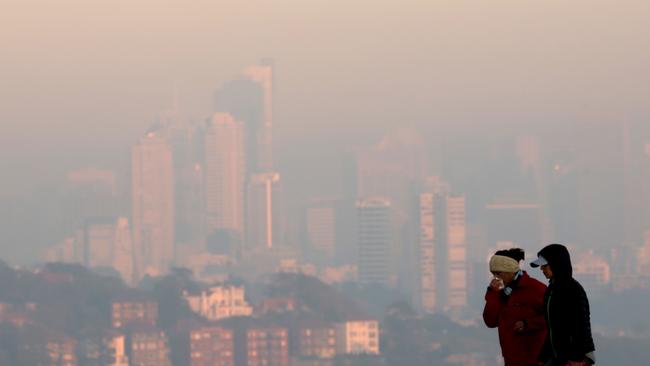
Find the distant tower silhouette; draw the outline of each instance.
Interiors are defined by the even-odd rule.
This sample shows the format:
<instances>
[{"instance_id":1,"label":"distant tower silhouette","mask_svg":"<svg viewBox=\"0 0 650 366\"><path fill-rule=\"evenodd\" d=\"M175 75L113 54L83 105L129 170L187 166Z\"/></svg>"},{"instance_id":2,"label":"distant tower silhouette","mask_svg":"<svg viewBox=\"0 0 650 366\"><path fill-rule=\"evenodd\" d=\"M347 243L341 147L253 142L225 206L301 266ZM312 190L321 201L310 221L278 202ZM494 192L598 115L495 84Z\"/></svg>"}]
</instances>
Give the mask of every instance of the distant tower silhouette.
<instances>
[{"instance_id":1,"label":"distant tower silhouette","mask_svg":"<svg viewBox=\"0 0 650 366\"><path fill-rule=\"evenodd\" d=\"M415 301L423 312L430 313L446 311L455 316L467 306L467 287L468 283L467 266L465 214L465 196L454 196L450 194L448 185L435 177L428 177L425 186L419 197L419 243L417 252L418 258L418 280Z\"/></svg>"},{"instance_id":2,"label":"distant tower silhouette","mask_svg":"<svg viewBox=\"0 0 650 366\"><path fill-rule=\"evenodd\" d=\"M251 66L244 71L244 75L240 78L227 83L216 93L215 111L229 113L236 119L244 124L246 153L246 175L249 176L253 174L273 171L273 156L272 139L273 117L273 65L269 62L263 62L259 65Z\"/></svg>"},{"instance_id":3,"label":"distant tower silhouette","mask_svg":"<svg viewBox=\"0 0 650 366\"><path fill-rule=\"evenodd\" d=\"M283 239L284 229L282 210L283 207L281 198L282 194L280 174L274 172L257 174L252 176L248 185L248 193L247 195L248 207L247 233L246 240L249 249L253 249L265 248L270 249L282 243Z\"/></svg>"},{"instance_id":4,"label":"distant tower silhouette","mask_svg":"<svg viewBox=\"0 0 650 366\"><path fill-rule=\"evenodd\" d=\"M359 251L358 256L358 279L360 283L367 284L374 283L389 286L393 285L395 281L392 275L391 266L391 253L393 245L392 214L391 202L387 199L376 197L372 198L362 199L357 202L358 244Z\"/></svg>"},{"instance_id":5,"label":"distant tower silhouette","mask_svg":"<svg viewBox=\"0 0 650 366\"><path fill-rule=\"evenodd\" d=\"M174 184L172 154L171 150L167 142L152 132L143 137L132 149L132 201L133 243L136 255L136 277L141 278L145 273L158 274L165 273L173 260L174 250Z\"/></svg>"},{"instance_id":6,"label":"distant tower silhouette","mask_svg":"<svg viewBox=\"0 0 650 366\"><path fill-rule=\"evenodd\" d=\"M271 60L265 60L259 65L251 66L245 70L245 76L249 79L256 82L261 86L263 93L263 113L262 124L256 133L257 135L257 169L261 172L268 172L273 171L273 148L272 144L273 140L272 130L273 126L273 99L274 77L274 68Z\"/></svg>"},{"instance_id":7,"label":"distant tower silhouette","mask_svg":"<svg viewBox=\"0 0 650 366\"><path fill-rule=\"evenodd\" d=\"M205 181L206 228L208 235L220 230L225 230L241 239L244 228L244 139L243 124L228 113L215 113L210 121L205 140L205 169L204 173Z\"/></svg>"}]
</instances>

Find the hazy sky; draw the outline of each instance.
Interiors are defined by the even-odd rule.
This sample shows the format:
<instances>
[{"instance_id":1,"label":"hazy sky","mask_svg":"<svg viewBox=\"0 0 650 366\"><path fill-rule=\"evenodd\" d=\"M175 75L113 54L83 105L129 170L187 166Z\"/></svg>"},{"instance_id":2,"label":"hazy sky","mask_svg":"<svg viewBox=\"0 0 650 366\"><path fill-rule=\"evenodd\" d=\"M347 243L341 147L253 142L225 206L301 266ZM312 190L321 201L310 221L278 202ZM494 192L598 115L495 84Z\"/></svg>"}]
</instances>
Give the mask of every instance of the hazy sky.
<instances>
[{"instance_id":1,"label":"hazy sky","mask_svg":"<svg viewBox=\"0 0 650 366\"><path fill-rule=\"evenodd\" d=\"M95 163L113 165L116 159L126 159L127 147L151 124L157 113L168 107L176 85L183 113L198 120L210 114L213 93L219 85L262 57L272 57L276 64L276 138L284 147L300 140L316 140L320 134L341 134L343 127L357 134L401 125L442 126L458 123L473 125L498 122L545 123L554 120L608 120L647 118L650 83L650 7L645 0L593 1L450 0L354 1L344 0L214 1L170 1L4 0L0 17L0 168L3 175L3 194L25 185L25 179L56 177L67 169Z\"/></svg>"}]
</instances>

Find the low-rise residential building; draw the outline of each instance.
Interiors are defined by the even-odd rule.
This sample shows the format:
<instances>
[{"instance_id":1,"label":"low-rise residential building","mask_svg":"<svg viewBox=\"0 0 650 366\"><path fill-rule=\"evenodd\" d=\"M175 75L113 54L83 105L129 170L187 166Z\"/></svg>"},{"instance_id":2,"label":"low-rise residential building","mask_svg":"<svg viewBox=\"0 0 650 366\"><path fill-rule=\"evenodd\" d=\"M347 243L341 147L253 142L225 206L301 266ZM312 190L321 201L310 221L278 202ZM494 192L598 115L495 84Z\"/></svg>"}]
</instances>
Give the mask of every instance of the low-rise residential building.
<instances>
[{"instance_id":1,"label":"low-rise residential building","mask_svg":"<svg viewBox=\"0 0 650 366\"><path fill-rule=\"evenodd\" d=\"M190 366L234 366L234 338L232 330L214 326L205 326L192 329L189 333L189 346Z\"/></svg>"},{"instance_id":2,"label":"low-rise residential building","mask_svg":"<svg viewBox=\"0 0 650 366\"><path fill-rule=\"evenodd\" d=\"M140 328L132 331L130 335L129 357L131 366L172 366L169 357L170 352L168 343L168 339L164 331L154 328Z\"/></svg>"},{"instance_id":3,"label":"low-rise residential building","mask_svg":"<svg viewBox=\"0 0 650 366\"><path fill-rule=\"evenodd\" d=\"M380 354L379 343L379 322L376 320L350 320L348 321L336 324L336 350L337 354Z\"/></svg>"},{"instance_id":4,"label":"low-rise residential building","mask_svg":"<svg viewBox=\"0 0 650 366\"><path fill-rule=\"evenodd\" d=\"M336 328L332 323L331 325L323 322L313 321L298 323L292 335L292 343L294 346L294 354L304 359L309 358L329 359L336 356Z\"/></svg>"},{"instance_id":5,"label":"low-rise residential building","mask_svg":"<svg viewBox=\"0 0 650 366\"><path fill-rule=\"evenodd\" d=\"M289 366L289 346L288 331L286 328L274 327L252 327L246 330L246 345L245 352L246 358L245 365L250 366Z\"/></svg>"},{"instance_id":6,"label":"low-rise residential building","mask_svg":"<svg viewBox=\"0 0 650 366\"><path fill-rule=\"evenodd\" d=\"M112 306L111 320L113 327L118 329L133 326L148 326L152 327L156 326L158 317L158 305L156 301L142 299L138 300L128 299L130 300L123 300L113 301Z\"/></svg>"},{"instance_id":7,"label":"low-rise residential building","mask_svg":"<svg viewBox=\"0 0 650 366\"><path fill-rule=\"evenodd\" d=\"M76 341L73 339L66 336L58 336L56 337L51 337L47 342L46 347L50 365L63 366L77 366L76 347Z\"/></svg>"}]
</instances>

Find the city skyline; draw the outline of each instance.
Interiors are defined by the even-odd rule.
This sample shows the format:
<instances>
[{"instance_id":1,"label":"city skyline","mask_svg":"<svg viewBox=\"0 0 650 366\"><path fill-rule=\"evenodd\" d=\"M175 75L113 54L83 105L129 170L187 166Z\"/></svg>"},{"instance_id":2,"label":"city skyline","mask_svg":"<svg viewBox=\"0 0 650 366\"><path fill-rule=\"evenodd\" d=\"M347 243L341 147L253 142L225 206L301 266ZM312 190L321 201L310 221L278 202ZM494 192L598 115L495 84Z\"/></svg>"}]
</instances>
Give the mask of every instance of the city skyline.
<instances>
[{"instance_id":1,"label":"city skyline","mask_svg":"<svg viewBox=\"0 0 650 366\"><path fill-rule=\"evenodd\" d=\"M178 0L98 3L65 0L55 3L39 1L8 4L0 14L0 175L0 364L110 365L339 366L502 366L495 333L485 328L481 318L486 287L493 277L487 262L496 251L516 247L526 251L520 268L545 283L544 275L527 264L548 243L564 243L570 251L574 276L589 294L594 336L603 360L640 357L650 336L650 324L640 314L650 301L650 24L650 8L642 0L546 2L448 0L387 2L330 0L206 1L187 3Z\"/></svg>"}]
</instances>

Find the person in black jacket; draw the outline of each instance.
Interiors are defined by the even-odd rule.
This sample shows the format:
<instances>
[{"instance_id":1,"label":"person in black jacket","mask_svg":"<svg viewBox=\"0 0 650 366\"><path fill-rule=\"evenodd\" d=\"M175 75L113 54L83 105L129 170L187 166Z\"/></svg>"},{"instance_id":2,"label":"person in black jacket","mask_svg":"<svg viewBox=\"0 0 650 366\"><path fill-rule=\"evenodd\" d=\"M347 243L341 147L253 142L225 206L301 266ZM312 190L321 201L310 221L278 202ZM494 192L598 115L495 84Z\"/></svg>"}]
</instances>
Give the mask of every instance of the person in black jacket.
<instances>
[{"instance_id":1,"label":"person in black jacket","mask_svg":"<svg viewBox=\"0 0 650 366\"><path fill-rule=\"evenodd\" d=\"M538 252L538 258L531 263L531 267L540 267L545 277L550 280L544 296L545 314L548 330L547 337L539 358L547 366L583 366L595 364L595 348L591 332L589 303L585 291L580 283L573 278L571 261L569 252L566 247L560 244L550 244Z\"/></svg>"}]
</instances>

